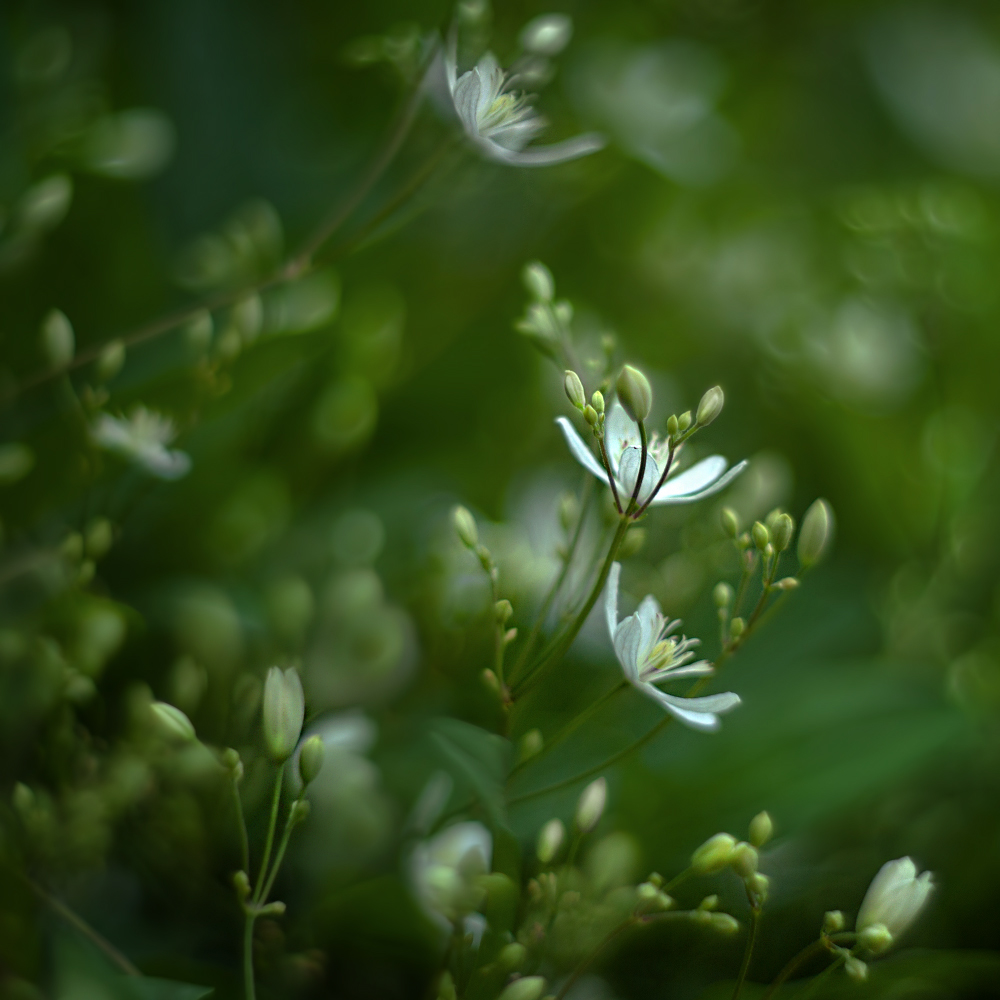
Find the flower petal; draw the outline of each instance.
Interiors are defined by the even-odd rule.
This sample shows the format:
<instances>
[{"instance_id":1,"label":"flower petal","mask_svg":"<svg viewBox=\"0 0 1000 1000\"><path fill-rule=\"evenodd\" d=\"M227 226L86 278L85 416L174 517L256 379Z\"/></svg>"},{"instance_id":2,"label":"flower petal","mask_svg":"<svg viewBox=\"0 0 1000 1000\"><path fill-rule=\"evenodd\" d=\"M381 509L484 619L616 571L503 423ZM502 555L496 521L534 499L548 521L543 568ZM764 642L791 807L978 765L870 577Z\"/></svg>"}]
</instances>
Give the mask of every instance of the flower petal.
<instances>
[{"instance_id":1,"label":"flower petal","mask_svg":"<svg viewBox=\"0 0 1000 1000\"><path fill-rule=\"evenodd\" d=\"M533 147L520 151L508 150L498 144L487 141L483 144L485 153L491 158L511 166L536 167L552 165L583 157L601 149L606 145L606 139L597 133L588 133L558 143Z\"/></svg>"},{"instance_id":2,"label":"flower petal","mask_svg":"<svg viewBox=\"0 0 1000 1000\"><path fill-rule=\"evenodd\" d=\"M634 613L640 624L640 643L638 651L638 663L642 664L647 661L654 645L659 638L659 634L663 623L663 619L658 602L653 595L647 595Z\"/></svg>"},{"instance_id":3,"label":"flower petal","mask_svg":"<svg viewBox=\"0 0 1000 1000\"><path fill-rule=\"evenodd\" d=\"M675 699L661 691L649 683L637 684L638 689L657 702L672 715L691 728L708 732L717 730L720 725L719 719L715 714L708 712L702 712L685 707L684 704L688 699L679 698Z\"/></svg>"},{"instance_id":4,"label":"flower petal","mask_svg":"<svg viewBox=\"0 0 1000 1000\"><path fill-rule=\"evenodd\" d=\"M622 406L616 401L612 406L606 417L605 428L605 446L613 472L618 476L618 470L623 451L628 447L637 447L641 444L638 427L627 414Z\"/></svg>"},{"instance_id":5,"label":"flower petal","mask_svg":"<svg viewBox=\"0 0 1000 1000\"><path fill-rule=\"evenodd\" d=\"M633 493L641 464L641 448L631 447L625 449L620 461L618 471L618 479L625 495L621 498L623 507ZM646 465L643 474L643 481L638 494L638 500L644 503L655 487L660 475L658 466L652 455L647 453Z\"/></svg>"},{"instance_id":6,"label":"flower petal","mask_svg":"<svg viewBox=\"0 0 1000 1000\"><path fill-rule=\"evenodd\" d=\"M715 455L704 459L685 471L669 477L658 495L679 496L697 492L716 482L725 471L728 465L727 460L721 456Z\"/></svg>"},{"instance_id":7,"label":"flower petal","mask_svg":"<svg viewBox=\"0 0 1000 1000\"><path fill-rule=\"evenodd\" d=\"M572 454L580 464L598 478L606 481L607 476L606 472L570 422L568 418L560 416L555 420L562 430Z\"/></svg>"},{"instance_id":8,"label":"flower petal","mask_svg":"<svg viewBox=\"0 0 1000 1000\"><path fill-rule=\"evenodd\" d=\"M698 676L706 676L714 673L714 667L710 662L702 660L685 666L663 668L645 674L645 680L651 683L665 682L677 679Z\"/></svg>"},{"instance_id":9,"label":"flower petal","mask_svg":"<svg viewBox=\"0 0 1000 1000\"><path fill-rule=\"evenodd\" d=\"M616 655L627 679L635 684L639 685L638 652L641 641L641 626L636 616L632 615L624 619L618 624L613 637L613 643Z\"/></svg>"},{"instance_id":10,"label":"flower petal","mask_svg":"<svg viewBox=\"0 0 1000 1000\"><path fill-rule=\"evenodd\" d=\"M613 561L608 577L605 593L605 613L609 636L613 642L618 622L618 593L621 564Z\"/></svg>"},{"instance_id":11,"label":"flower petal","mask_svg":"<svg viewBox=\"0 0 1000 1000\"><path fill-rule=\"evenodd\" d=\"M745 469L748 464L747 460L743 460L719 478L708 487L697 492L678 496L665 495L666 489L660 490L652 501L651 505L664 505L681 504L694 502L715 494L725 488ZM689 471L693 471L699 467L695 466Z\"/></svg>"}]
</instances>

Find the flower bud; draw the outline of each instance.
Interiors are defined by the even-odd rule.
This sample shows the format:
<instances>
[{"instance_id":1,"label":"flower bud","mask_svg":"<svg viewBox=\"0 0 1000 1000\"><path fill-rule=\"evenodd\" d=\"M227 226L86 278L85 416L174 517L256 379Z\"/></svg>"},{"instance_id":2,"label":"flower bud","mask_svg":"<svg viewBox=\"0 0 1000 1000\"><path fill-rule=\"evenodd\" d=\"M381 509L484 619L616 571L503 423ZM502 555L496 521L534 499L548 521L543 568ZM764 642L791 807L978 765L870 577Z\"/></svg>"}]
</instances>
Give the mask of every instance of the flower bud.
<instances>
[{"instance_id":1,"label":"flower bud","mask_svg":"<svg viewBox=\"0 0 1000 1000\"><path fill-rule=\"evenodd\" d=\"M567 300L561 300L553 304L552 310L558 322L564 327L568 327L572 320L573 316L573 308L571 303Z\"/></svg>"},{"instance_id":2,"label":"flower bud","mask_svg":"<svg viewBox=\"0 0 1000 1000\"><path fill-rule=\"evenodd\" d=\"M868 972L868 968L866 963L852 955L848 955L844 964L844 971L850 978L856 982L864 982L867 978Z\"/></svg>"},{"instance_id":3,"label":"flower bud","mask_svg":"<svg viewBox=\"0 0 1000 1000\"><path fill-rule=\"evenodd\" d=\"M644 546L647 536L647 532L645 528L631 526L628 530L621 544L618 555L619 561L623 561L637 554Z\"/></svg>"},{"instance_id":4,"label":"flower bud","mask_svg":"<svg viewBox=\"0 0 1000 1000\"><path fill-rule=\"evenodd\" d=\"M874 955L880 954L890 948L893 943L893 937L886 925L882 923L877 923L866 927L858 933L857 942L860 947Z\"/></svg>"},{"instance_id":5,"label":"flower bud","mask_svg":"<svg viewBox=\"0 0 1000 1000\"><path fill-rule=\"evenodd\" d=\"M240 900L245 900L249 897L251 890L249 879L246 872L241 870L234 873L232 877L232 881L235 889Z\"/></svg>"},{"instance_id":6,"label":"flower bud","mask_svg":"<svg viewBox=\"0 0 1000 1000\"><path fill-rule=\"evenodd\" d=\"M42 349L51 367L57 369L65 368L73 359L75 351L75 340L73 328L69 320L63 312L57 309L52 309L43 320L40 333Z\"/></svg>"},{"instance_id":7,"label":"flower bud","mask_svg":"<svg viewBox=\"0 0 1000 1000\"><path fill-rule=\"evenodd\" d=\"M822 933L829 935L843 930L846 924L845 916L842 911L836 910L825 912L822 927Z\"/></svg>"},{"instance_id":8,"label":"flower bud","mask_svg":"<svg viewBox=\"0 0 1000 1000\"><path fill-rule=\"evenodd\" d=\"M546 981L544 977L538 976L527 976L515 980L506 987L501 993L498 1000L540 1000L545 989Z\"/></svg>"},{"instance_id":9,"label":"flower bud","mask_svg":"<svg viewBox=\"0 0 1000 1000\"><path fill-rule=\"evenodd\" d=\"M599 421L599 415L596 409L592 405L588 404L583 409L583 414L587 423L592 427L596 426Z\"/></svg>"},{"instance_id":10,"label":"flower bud","mask_svg":"<svg viewBox=\"0 0 1000 1000\"><path fill-rule=\"evenodd\" d=\"M122 340L113 340L102 349L97 361L97 376L100 381L105 382L109 381L117 375L124 365L126 357L126 350Z\"/></svg>"},{"instance_id":11,"label":"flower bud","mask_svg":"<svg viewBox=\"0 0 1000 1000\"><path fill-rule=\"evenodd\" d=\"M299 753L299 773L303 786L309 785L318 775L323 765L325 750L322 738L318 735L313 735L304 741Z\"/></svg>"},{"instance_id":12,"label":"flower bud","mask_svg":"<svg viewBox=\"0 0 1000 1000\"><path fill-rule=\"evenodd\" d=\"M564 371L564 389L568 399L575 408L582 411L587 404L584 388L582 383L576 372L571 370Z\"/></svg>"},{"instance_id":13,"label":"flower bud","mask_svg":"<svg viewBox=\"0 0 1000 1000\"><path fill-rule=\"evenodd\" d=\"M724 405L724 393L720 386L715 386L705 392L696 411L696 420L699 426L707 426L719 415Z\"/></svg>"},{"instance_id":14,"label":"flower bud","mask_svg":"<svg viewBox=\"0 0 1000 1000\"><path fill-rule=\"evenodd\" d=\"M736 616L730 622L730 637L734 639L739 638L745 630L745 622L743 618Z\"/></svg>"},{"instance_id":15,"label":"flower bud","mask_svg":"<svg viewBox=\"0 0 1000 1000\"><path fill-rule=\"evenodd\" d=\"M773 834L773 822L767 811L763 811L754 816L749 825L749 841L755 847L760 848L770 840Z\"/></svg>"},{"instance_id":16,"label":"flower bud","mask_svg":"<svg viewBox=\"0 0 1000 1000\"><path fill-rule=\"evenodd\" d=\"M537 838L536 852L538 859L542 864L549 864L557 854L564 840L565 834L565 828L561 820L554 818L546 823L542 828Z\"/></svg>"},{"instance_id":17,"label":"flower bud","mask_svg":"<svg viewBox=\"0 0 1000 1000\"><path fill-rule=\"evenodd\" d=\"M719 898L717 894L710 894L702 899L698 906L699 910L708 912L716 910L718 908Z\"/></svg>"},{"instance_id":18,"label":"flower bud","mask_svg":"<svg viewBox=\"0 0 1000 1000\"><path fill-rule=\"evenodd\" d=\"M678 426L680 431L683 432L687 430L692 424L692 415L690 411L684 411L678 418Z\"/></svg>"},{"instance_id":19,"label":"flower bud","mask_svg":"<svg viewBox=\"0 0 1000 1000\"><path fill-rule=\"evenodd\" d=\"M605 411L605 402L603 394L599 391L595 391L592 395L591 400L591 404L596 412L602 415Z\"/></svg>"},{"instance_id":20,"label":"flower bud","mask_svg":"<svg viewBox=\"0 0 1000 1000\"><path fill-rule=\"evenodd\" d=\"M490 694L496 697L500 697L501 693L501 689L499 680L495 672L489 668L485 668L481 674L481 678L484 686Z\"/></svg>"},{"instance_id":21,"label":"flower bud","mask_svg":"<svg viewBox=\"0 0 1000 1000\"><path fill-rule=\"evenodd\" d=\"M794 577L785 577L773 584L773 588L783 591L790 591L795 589L800 585L800 581Z\"/></svg>"},{"instance_id":22,"label":"flower bud","mask_svg":"<svg viewBox=\"0 0 1000 1000\"><path fill-rule=\"evenodd\" d=\"M600 777L590 784L584 789L578 801L575 817L576 827L583 833L589 832L595 828L601 818L606 804L607 790L606 778Z\"/></svg>"},{"instance_id":23,"label":"flower bud","mask_svg":"<svg viewBox=\"0 0 1000 1000\"><path fill-rule=\"evenodd\" d=\"M165 702L153 701L150 707L155 723L166 738L178 743L190 742L196 739L195 729L186 715L179 709Z\"/></svg>"},{"instance_id":24,"label":"flower bud","mask_svg":"<svg viewBox=\"0 0 1000 1000\"><path fill-rule=\"evenodd\" d=\"M472 514L463 506L458 505L454 508L452 516L455 529L461 542L469 549L475 549L478 544L478 530Z\"/></svg>"},{"instance_id":25,"label":"flower bud","mask_svg":"<svg viewBox=\"0 0 1000 1000\"><path fill-rule=\"evenodd\" d=\"M509 620L513 613L513 608L511 602L506 599L500 599L494 606L495 613L498 623L505 624Z\"/></svg>"},{"instance_id":26,"label":"flower bud","mask_svg":"<svg viewBox=\"0 0 1000 1000\"><path fill-rule=\"evenodd\" d=\"M671 438L675 437L679 431L679 426L677 416L672 414L668 417L667 424L667 436Z\"/></svg>"},{"instance_id":27,"label":"flower bud","mask_svg":"<svg viewBox=\"0 0 1000 1000\"><path fill-rule=\"evenodd\" d=\"M522 763L536 755L542 750L544 743L543 737L541 731L536 728L525 733L520 740L518 748L518 762Z\"/></svg>"},{"instance_id":28,"label":"flower bud","mask_svg":"<svg viewBox=\"0 0 1000 1000\"><path fill-rule=\"evenodd\" d=\"M497 957L496 961L498 965L505 973L509 973L522 967L527 957L527 950L524 945L516 942L507 945L502 949Z\"/></svg>"},{"instance_id":29,"label":"flower bud","mask_svg":"<svg viewBox=\"0 0 1000 1000\"><path fill-rule=\"evenodd\" d=\"M276 901L260 906L257 910L258 916L282 916L286 911L287 907L285 903L281 901Z\"/></svg>"},{"instance_id":30,"label":"flower bud","mask_svg":"<svg viewBox=\"0 0 1000 1000\"><path fill-rule=\"evenodd\" d=\"M263 693L263 727L266 746L275 763L283 763L293 752L299 740L304 719L304 692L297 672L293 667L283 671L275 665L268 670Z\"/></svg>"},{"instance_id":31,"label":"flower bud","mask_svg":"<svg viewBox=\"0 0 1000 1000\"><path fill-rule=\"evenodd\" d=\"M821 498L816 500L808 509L803 519L800 531L797 550L799 561L803 567L810 567L819 561L827 548L831 533L833 520L832 509L826 500Z\"/></svg>"},{"instance_id":32,"label":"flower bud","mask_svg":"<svg viewBox=\"0 0 1000 1000\"><path fill-rule=\"evenodd\" d=\"M87 555L94 559L101 559L110 549L114 540L114 530L110 521L103 517L96 517L87 525L84 542Z\"/></svg>"},{"instance_id":33,"label":"flower bud","mask_svg":"<svg viewBox=\"0 0 1000 1000\"><path fill-rule=\"evenodd\" d=\"M925 907L933 888L933 878L931 873L926 871L918 875L916 867L909 856L885 863L875 876L862 902L856 921L856 929L859 934L873 926L883 925L892 938L900 937Z\"/></svg>"},{"instance_id":34,"label":"flower bud","mask_svg":"<svg viewBox=\"0 0 1000 1000\"><path fill-rule=\"evenodd\" d=\"M559 13L553 13L537 16L523 28L520 35L521 44L525 51L537 55L552 57L558 55L568 44L572 33L573 23L569 16Z\"/></svg>"},{"instance_id":35,"label":"flower bud","mask_svg":"<svg viewBox=\"0 0 1000 1000\"><path fill-rule=\"evenodd\" d=\"M794 532L794 521L789 513L782 513L775 520L771 532L771 541L776 551L781 552L789 549Z\"/></svg>"},{"instance_id":36,"label":"flower bud","mask_svg":"<svg viewBox=\"0 0 1000 1000\"><path fill-rule=\"evenodd\" d=\"M738 932L740 928L740 924L734 917L729 914L723 913L712 913L710 923L713 930L725 934L732 934Z\"/></svg>"},{"instance_id":37,"label":"flower bud","mask_svg":"<svg viewBox=\"0 0 1000 1000\"><path fill-rule=\"evenodd\" d=\"M770 539L767 527L761 521L757 521L752 525L751 534L754 544L758 550L763 551L769 543Z\"/></svg>"},{"instance_id":38,"label":"flower bud","mask_svg":"<svg viewBox=\"0 0 1000 1000\"><path fill-rule=\"evenodd\" d=\"M619 400L628 415L636 422L642 422L648 417L652 403L652 391L649 381L641 371L631 365L624 365L616 384L616 389Z\"/></svg>"},{"instance_id":39,"label":"flower bud","mask_svg":"<svg viewBox=\"0 0 1000 1000\"><path fill-rule=\"evenodd\" d=\"M767 876L757 872L749 877L746 881L746 885L749 892L758 907L763 905L769 894L770 880Z\"/></svg>"},{"instance_id":40,"label":"flower bud","mask_svg":"<svg viewBox=\"0 0 1000 1000\"><path fill-rule=\"evenodd\" d=\"M759 862L758 852L750 843L740 842L733 851L731 865L736 874L745 879L750 877L756 873Z\"/></svg>"},{"instance_id":41,"label":"flower bud","mask_svg":"<svg viewBox=\"0 0 1000 1000\"><path fill-rule=\"evenodd\" d=\"M728 507L723 507L720 513L721 520L723 528L727 535L734 539L738 536L740 528L738 516L732 508Z\"/></svg>"},{"instance_id":42,"label":"flower bud","mask_svg":"<svg viewBox=\"0 0 1000 1000\"><path fill-rule=\"evenodd\" d=\"M540 302L550 302L554 295L554 282L550 271L545 265L537 261L526 264L522 272L522 280L530 295Z\"/></svg>"},{"instance_id":43,"label":"flower bud","mask_svg":"<svg viewBox=\"0 0 1000 1000\"><path fill-rule=\"evenodd\" d=\"M729 865L736 845L736 839L727 833L718 833L706 841L692 854L690 866L697 874L706 875L721 871Z\"/></svg>"},{"instance_id":44,"label":"flower bud","mask_svg":"<svg viewBox=\"0 0 1000 1000\"><path fill-rule=\"evenodd\" d=\"M304 822L308 817L311 811L311 803L305 799L299 799L292 804L289 815L289 821L293 826Z\"/></svg>"},{"instance_id":45,"label":"flower bud","mask_svg":"<svg viewBox=\"0 0 1000 1000\"><path fill-rule=\"evenodd\" d=\"M713 590L713 597L716 607L721 608L728 608L732 603L734 596L733 588L727 582L719 582Z\"/></svg>"}]
</instances>

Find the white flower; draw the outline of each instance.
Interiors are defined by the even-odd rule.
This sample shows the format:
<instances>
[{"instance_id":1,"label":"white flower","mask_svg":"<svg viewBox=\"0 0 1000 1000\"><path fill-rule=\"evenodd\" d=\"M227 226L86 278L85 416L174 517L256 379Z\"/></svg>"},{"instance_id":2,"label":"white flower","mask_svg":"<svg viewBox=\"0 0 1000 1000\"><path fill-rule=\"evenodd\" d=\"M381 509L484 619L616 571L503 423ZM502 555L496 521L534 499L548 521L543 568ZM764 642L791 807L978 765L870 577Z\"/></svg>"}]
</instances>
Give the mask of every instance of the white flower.
<instances>
[{"instance_id":1,"label":"white flower","mask_svg":"<svg viewBox=\"0 0 1000 1000\"><path fill-rule=\"evenodd\" d=\"M105 413L99 414L91 429L95 442L101 447L114 452L144 467L148 472L157 477L170 480L182 477L190 470L191 462L188 455L179 450L170 450L165 446L177 435L171 419L137 405L128 417L114 417Z\"/></svg>"},{"instance_id":2,"label":"white flower","mask_svg":"<svg viewBox=\"0 0 1000 1000\"><path fill-rule=\"evenodd\" d=\"M719 492L741 473L748 463L744 460L727 471L727 459L717 455L704 459L682 473L670 475L651 500L652 505L684 504L696 501ZM641 449L638 425L627 415L623 407L616 402L609 411L605 426L605 447L618 492L624 506L634 489L641 461ZM646 467L638 497L640 504L645 503L658 483L669 453L669 444L654 433L649 437ZM557 419L573 455L581 465L602 481L607 481L607 472L565 416Z\"/></svg>"},{"instance_id":3,"label":"white flower","mask_svg":"<svg viewBox=\"0 0 1000 1000\"><path fill-rule=\"evenodd\" d=\"M872 881L861 905L856 922L856 929L862 941L879 942L880 946L870 949L877 951L884 950L910 926L925 906L933 887L933 873L926 871L917 876L917 868L910 857L890 861L883 865Z\"/></svg>"},{"instance_id":4,"label":"white flower","mask_svg":"<svg viewBox=\"0 0 1000 1000\"><path fill-rule=\"evenodd\" d=\"M606 140L596 133L587 133L559 143L528 149L524 148L548 124L531 106L529 95L515 93L507 89L512 81L499 65L492 53L486 53L479 61L475 68L457 76L456 40L453 33L447 51L441 57L450 102L466 134L488 158L510 165L523 166L544 166L582 157L603 148Z\"/></svg>"},{"instance_id":5,"label":"white flower","mask_svg":"<svg viewBox=\"0 0 1000 1000\"><path fill-rule=\"evenodd\" d=\"M410 858L410 876L414 892L420 904L429 917L448 934L459 920L469 924L468 930L475 933L482 921L476 921L474 912L486 896L483 889L477 883L478 876L489 874L492 857L492 838L490 832L479 822L464 822L450 826L435 836L416 845Z\"/></svg>"},{"instance_id":6,"label":"white flower","mask_svg":"<svg viewBox=\"0 0 1000 1000\"><path fill-rule=\"evenodd\" d=\"M731 692L692 698L672 696L658 689L656 683L682 678L712 674L714 668L706 661L690 662L694 656L693 648L700 640L670 635L681 623L664 617L655 598L650 595L643 600L634 614L618 622L618 590L621 564L614 562L608 577L605 606L608 629L618 659L627 680L641 692L656 701L671 714L690 727L707 731L716 730L719 726L718 714L729 711L740 704L739 696Z\"/></svg>"}]
</instances>

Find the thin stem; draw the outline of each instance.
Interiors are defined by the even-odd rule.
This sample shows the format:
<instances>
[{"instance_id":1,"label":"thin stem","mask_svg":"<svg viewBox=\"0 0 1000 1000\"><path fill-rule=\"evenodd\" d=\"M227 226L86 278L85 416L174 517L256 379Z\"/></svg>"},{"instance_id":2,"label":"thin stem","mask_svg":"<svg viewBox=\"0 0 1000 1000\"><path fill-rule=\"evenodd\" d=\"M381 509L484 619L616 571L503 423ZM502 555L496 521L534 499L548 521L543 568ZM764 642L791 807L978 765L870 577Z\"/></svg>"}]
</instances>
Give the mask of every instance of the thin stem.
<instances>
[{"instance_id":1,"label":"thin stem","mask_svg":"<svg viewBox=\"0 0 1000 1000\"><path fill-rule=\"evenodd\" d=\"M293 805L289 812L283 833L274 862L260 898L260 904L266 903L281 866L295 823L294 818L295 809ZM301 799L301 794L296 803Z\"/></svg>"},{"instance_id":2,"label":"thin stem","mask_svg":"<svg viewBox=\"0 0 1000 1000\"><path fill-rule=\"evenodd\" d=\"M663 886L661 891L667 895L671 892L694 874L693 869L689 867L683 870L670 881Z\"/></svg>"},{"instance_id":3,"label":"thin stem","mask_svg":"<svg viewBox=\"0 0 1000 1000\"><path fill-rule=\"evenodd\" d=\"M748 972L756 941L760 919L760 909L753 905L751 909L750 924L742 962L731 1000L738 1000Z\"/></svg>"},{"instance_id":4,"label":"thin stem","mask_svg":"<svg viewBox=\"0 0 1000 1000\"><path fill-rule=\"evenodd\" d=\"M634 517L638 518L646 511L664 484L671 470L676 453L676 444L671 440L666 464L663 473L649 496L636 513Z\"/></svg>"},{"instance_id":5,"label":"thin stem","mask_svg":"<svg viewBox=\"0 0 1000 1000\"><path fill-rule=\"evenodd\" d=\"M255 1000L255 989L253 955L253 942L255 914L247 911L245 919L243 949L243 963L245 1000Z\"/></svg>"},{"instance_id":6,"label":"thin stem","mask_svg":"<svg viewBox=\"0 0 1000 1000\"><path fill-rule=\"evenodd\" d=\"M25 876L26 881L33 891L55 912L95 945L101 951L127 976L139 977L143 974L129 959L82 918L66 905L33 880Z\"/></svg>"},{"instance_id":7,"label":"thin stem","mask_svg":"<svg viewBox=\"0 0 1000 1000\"><path fill-rule=\"evenodd\" d=\"M284 771L284 766L280 765L278 771L274 788L269 822L264 851L257 883L257 889L253 897L253 903L258 904L262 903L262 891L265 885L269 862L276 830Z\"/></svg>"},{"instance_id":8,"label":"thin stem","mask_svg":"<svg viewBox=\"0 0 1000 1000\"><path fill-rule=\"evenodd\" d=\"M637 500L642 484L647 463L648 453L648 446L647 435L644 422L640 420L638 426L640 434L641 444L640 464L636 481L626 513L630 515L638 516L636 510Z\"/></svg>"},{"instance_id":9,"label":"thin stem","mask_svg":"<svg viewBox=\"0 0 1000 1000\"><path fill-rule=\"evenodd\" d=\"M832 942L844 940L853 940L857 935L853 932L844 932L834 935L824 935L804 948L788 962L762 996L761 1000L770 1000L800 966L823 951L831 951L830 946Z\"/></svg>"},{"instance_id":10,"label":"thin stem","mask_svg":"<svg viewBox=\"0 0 1000 1000\"><path fill-rule=\"evenodd\" d=\"M808 997L813 995L816 991L833 973L837 969L844 963L846 957L842 954L837 954L829 966L822 972L815 976L810 984L799 994L797 994L795 1000L807 1000Z\"/></svg>"},{"instance_id":11,"label":"thin stem","mask_svg":"<svg viewBox=\"0 0 1000 1000\"><path fill-rule=\"evenodd\" d=\"M597 579L586 601L571 625L550 655L543 659L522 681L514 693L514 697L519 697L527 690L529 682L536 683L552 663L557 661L569 648L579 632L603 589L612 565L630 524L630 520L623 517L620 521Z\"/></svg>"},{"instance_id":12,"label":"thin stem","mask_svg":"<svg viewBox=\"0 0 1000 1000\"><path fill-rule=\"evenodd\" d=\"M624 514L620 500L614 475L613 475L603 436L599 437L599 444L602 461L607 474L609 484L619 516Z\"/></svg>"},{"instance_id":13,"label":"thin stem","mask_svg":"<svg viewBox=\"0 0 1000 1000\"><path fill-rule=\"evenodd\" d=\"M590 954L579 963L564 983L555 996L555 1000L562 1000L581 976L608 945L620 935L638 922L634 915L630 915L627 919L612 929Z\"/></svg>"},{"instance_id":14,"label":"thin stem","mask_svg":"<svg viewBox=\"0 0 1000 1000\"><path fill-rule=\"evenodd\" d=\"M238 829L240 837L241 859L241 870L249 876L249 867L250 863L249 852L249 841L245 818L243 811L241 797L237 780L234 775L231 784L238 822Z\"/></svg>"}]
</instances>

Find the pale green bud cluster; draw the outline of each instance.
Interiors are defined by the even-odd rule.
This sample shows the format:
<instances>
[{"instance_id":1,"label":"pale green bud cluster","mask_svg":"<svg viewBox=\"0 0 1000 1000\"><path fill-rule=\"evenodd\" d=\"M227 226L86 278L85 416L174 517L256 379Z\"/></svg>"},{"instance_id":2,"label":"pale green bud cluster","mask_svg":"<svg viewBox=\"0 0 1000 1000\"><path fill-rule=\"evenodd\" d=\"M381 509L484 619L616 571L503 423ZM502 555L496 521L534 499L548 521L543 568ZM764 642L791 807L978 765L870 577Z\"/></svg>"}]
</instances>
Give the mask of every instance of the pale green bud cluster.
<instances>
[{"instance_id":1,"label":"pale green bud cluster","mask_svg":"<svg viewBox=\"0 0 1000 1000\"><path fill-rule=\"evenodd\" d=\"M693 852L689 865L694 873L702 875L708 875L721 871L730 865L737 842L733 836L727 833L718 833L710 838Z\"/></svg>"},{"instance_id":2,"label":"pale green bud cluster","mask_svg":"<svg viewBox=\"0 0 1000 1000\"><path fill-rule=\"evenodd\" d=\"M560 342L568 334L573 314L572 305L566 300L554 301L555 287L551 273L545 265L536 261L526 265L522 273L522 278L530 299L524 316L515 323L515 329L529 338L536 347L547 356L554 359L561 353Z\"/></svg>"},{"instance_id":3,"label":"pale green bud cluster","mask_svg":"<svg viewBox=\"0 0 1000 1000\"><path fill-rule=\"evenodd\" d=\"M652 390L649 382L645 375L638 369L630 365L625 365L620 373L616 382L616 391L619 401L631 419L637 423L642 423L648 418L652 404Z\"/></svg>"},{"instance_id":4,"label":"pale green bud cluster","mask_svg":"<svg viewBox=\"0 0 1000 1000\"><path fill-rule=\"evenodd\" d=\"M283 671L275 665L269 669L265 681L263 697L263 726L265 742L269 755L275 763L282 763L290 757L298 742L304 720L304 692L297 672L293 666Z\"/></svg>"}]
</instances>

